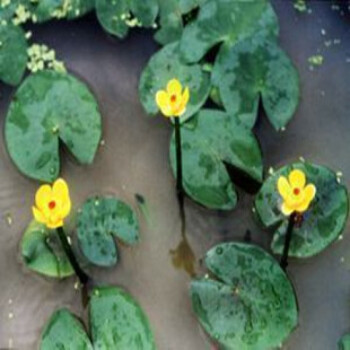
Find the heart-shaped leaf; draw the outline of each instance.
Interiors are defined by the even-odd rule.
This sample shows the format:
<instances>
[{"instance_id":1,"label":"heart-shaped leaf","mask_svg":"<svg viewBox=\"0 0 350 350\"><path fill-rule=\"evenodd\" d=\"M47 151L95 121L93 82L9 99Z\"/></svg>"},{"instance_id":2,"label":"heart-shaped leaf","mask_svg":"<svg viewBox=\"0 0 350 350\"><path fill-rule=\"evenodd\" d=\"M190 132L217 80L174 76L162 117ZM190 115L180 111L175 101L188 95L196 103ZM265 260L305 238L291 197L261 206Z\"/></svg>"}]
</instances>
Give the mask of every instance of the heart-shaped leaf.
<instances>
[{"instance_id":1,"label":"heart-shaped leaf","mask_svg":"<svg viewBox=\"0 0 350 350\"><path fill-rule=\"evenodd\" d=\"M130 207L121 201L115 198L108 198L96 197L86 201L79 213L77 221L77 232L80 246L86 258L92 263L101 266L112 266L116 264L118 259L118 255L116 245L113 236L116 237L126 244L136 244L139 240L139 225L136 215Z\"/></svg>"},{"instance_id":2,"label":"heart-shaped leaf","mask_svg":"<svg viewBox=\"0 0 350 350\"><path fill-rule=\"evenodd\" d=\"M341 350L350 350L350 335L346 335L342 337L338 343L338 349Z\"/></svg>"},{"instance_id":3,"label":"heart-shaped leaf","mask_svg":"<svg viewBox=\"0 0 350 350\"><path fill-rule=\"evenodd\" d=\"M181 118L182 122L188 119L198 111L207 100L210 90L210 78L208 73L204 72L199 64L189 65L183 63L179 56L178 43L173 43L164 47L153 56L144 70L141 77L139 87L139 93L141 101L147 113L151 115L156 115L159 110L155 100L155 97L158 90L164 90L170 80L175 78L179 80L183 86L189 87L190 93L190 100L188 104L186 113Z\"/></svg>"},{"instance_id":4,"label":"heart-shaped leaf","mask_svg":"<svg viewBox=\"0 0 350 350\"><path fill-rule=\"evenodd\" d=\"M278 23L276 15L268 0L240 0L236 1L218 0L207 0L201 7L198 18L187 26L184 31L180 43L180 48L183 58L188 62L198 62L215 45L223 42L227 45L232 46L240 40L253 35L262 30L266 31L269 35L276 37L278 33Z\"/></svg>"},{"instance_id":5,"label":"heart-shaped leaf","mask_svg":"<svg viewBox=\"0 0 350 350\"><path fill-rule=\"evenodd\" d=\"M253 127L256 121L260 95L268 118L272 124L277 130L285 127L294 114L299 102L299 79L297 71L288 57L275 41L268 39L263 35L257 35L242 41L230 48L222 47L215 64L212 77L213 84L219 88L221 100L226 110L235 115L249 127Z\"/></svg>"},{"instance_id":6,"label":"heart-shaped leaf","mask_svg":"<svg viewBox=\"0 0 350 350\"><path fill-rule=\"evenodd\" d=\"M262 172L263 168L261 152L257 141L253 133L236 118L220 111L210 110L202 110L188 123L183 124L182 129L183 184L186 192L192 199L209 208L226 210L235 208L237 197L235 189L226 168L225 163L236 167L257 181L262 181ZM171 164L175 175L176 173L175 138L173 134L171 142Z\"/></svg>"},{"instance_id":7,"label":"heart-shaped leaf","mask_svg":"<svg viewBox=\"0 0 350 350\"><path fill-rule=\"evenodd\" d=\"M141 1L137 0L120 0L116 1L104 0L96 0L96 6L97 16L100 23L107 32L120 38L125 38L129 32L129 28L133 26L132 21L137 20L142 27L149 27L153 25L157 16L159 8L158 1L156 0L145 0Z\"/></svg>"},{"instance_id":8,"label":"heart-shaped leaf","mask_svg":"<svg viewBox=\"0 0 350 350\"><path fill-rule=\"evenodd\" d=\"M207 278L192 281L191 294L193 309L201 324L208 334L226 349L238 350L267 350L278 348L287 338L297 325L298 319L297 301L291 284L286 275L277 262L268 254L260 248L250 245L238 243L224 243L215 247L208 252L205 261L207 267L219 280L215 280Z\"/></svg>"},{"instance_id":9,"label":"heart-shaped leaf","mask_svg":"<svg viewBox=\"0 0 350 350\"><path fill-rule=\"evenodd\" d=\"M45 225L32 221L24 233L21 243L21 252L24 263L30 269L38 273L49 277L62 278L70 276L74 274L74 272L66 255L62 247L57 234L55 230L48 230Z\"/></svg>"},{"instance_id":10,"label":"heart-shaped leaf","mask_svg":"<svg viewBox=\"0 0 350 350\"><path fill-rule=\"evenodd\" d=\"M0 36L1 40L0 51L0 80L11 85L16 85L20 83L25 71L28 58L27 53L27 42L24 31L21 27L13 25L12 23L0 24Z\"/></svg>"},{"instance_id":11,"label":"heart-shaped leaf","mask_svg":"<svg viewBox=\"0 0 350 350\"><path fill-rule=\"evenodd\" d=\"M121 289L113 287L97 288L93 293L90 303L90 325L92 337L95 349L104 350L116 349L121 350L156 350L153 334L146 316L140 307L132 297Z\"/></svg>"},{"instance_id":12,"label":"heart-shaped leaf","mask_svg":"<svg viewBox=\"0 0 350 350\"><path fill-rule=\"evenodd\" d=\"M55 312L51 317L42 334L40 346L40 350L62 350L66 349L73 350L93 350L93 347L87 335L81 322L66 309L62 309Z\"/></svg>"},{"instance_id":13,"label":"heart-shaped leaf","mask_svg":"<svg viewBox=\"0 0 350 350\"><path fill-rule=\"evenodd\" d=\"M152 331L149 324L147 317L136 301L127 292L115 287L106 287L102 288L96 288L92 293L89 304L90 328L90 333L93 340L93 347L80 321L66 309L61 309L54 313L44 329L41 339L40 350L90 350L94 349L103 350L110 350L114 349L123 350L155 350L156 348Z\"/></svg>"},{"instance_id":14,"label":"heart-shaped leaf","mask_svg":"<svg viewBox=\"0 0 350 350\"><path fill-rule=\"evenodd\" d=\"M277 227L273 238L272 247L273 252L280 255L283 251L288 223L288 218L283 215L280 209L282 200L277 190L277 181L280 176L287 176L294 169L300 169L306 174L307 182L315 185L317 190L315 199L312 202L309 209L303 216L303 220L301 224L294 227L289 253L290 257L304 258L314 256L322 251L338 238L344 229L347 219L349 206L347 188L339 183L335 173L327 168L309 163L299 162L283 167L277 171L265 181L260 191L255 200L255 206L258 216L265 227Z\"/></svg>"},{"instance_id":15,"label":"heart-shaped leaf","mask_svg":"<svg viewBox=\"0 0 350 350\"><path fill-rule=\"evenodd\" d=\"M18 90L10 106L5 125L5 135L7 147L10 155L19 170L29 177L39 180L50 182L56 179L60 171L59 148L59 141L63 142L81 164L91 164L97 150L101 136L101 118L96 100L85 84L70 75L51 71L42 71L27 78Z\"/></svg>"}]
</instances>

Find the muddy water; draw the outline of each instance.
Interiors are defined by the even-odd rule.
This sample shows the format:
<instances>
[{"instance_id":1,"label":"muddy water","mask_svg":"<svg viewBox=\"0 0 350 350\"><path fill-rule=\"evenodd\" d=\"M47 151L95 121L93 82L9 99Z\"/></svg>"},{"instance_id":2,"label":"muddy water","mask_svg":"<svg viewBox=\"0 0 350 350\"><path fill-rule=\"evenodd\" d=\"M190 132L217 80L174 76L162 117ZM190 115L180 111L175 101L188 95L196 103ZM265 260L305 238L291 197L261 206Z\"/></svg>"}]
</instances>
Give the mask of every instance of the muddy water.
<instances>
[{"instance_id":1,"label":"muddy water","mask_svg":"<svg viewBox=\"0 0 350 350\"><path fill-rule=\"evenodd\" d=\"M135 249L121 248L121 263L115 268L107 270L95 269L91 271L98 283L121 285L130 291L140 302L150 317L159 350L195 350L210 349L191 312L188 294L189 276L183 268L192 269L190 262L194 257L196 273L201 271L201 258L207 249L221 241L242 240L247 229L251 229L253 241L268 248L270 237L255 224L251 216L252 197L241 193L237 210L227 213L207 211L188 200L186 204L187 218L188 244L182 243L174 183L168 160L169 124L160 118L152 119L145 116L138 99L137 88L140 72L156 47L148 33L134 32L126 41L120 42L105 35L92 16L77 22L49 24L34 30L35 41L46 43L56 49L59 58L64 59L70 71L83 78L91 87L99 101L104 120L104 142L92 167L80 167L67 154L63 155L62 174L71 185L74 203L78 207L88 195L103 193L116 195L140 210L142 241ZM265 156L266 169L303 156L307 159L326 164L344 173L344 181L350 186L350 62L350 22L332 9L329 1L310 1L312 14L296 15L289 0L275 0L274 4L281 20L281 42L300 70L302 85L302 101L295 119L284 133L276 133L263 118L255 128ZM31 216L30 208L37 184L19 174L8 158L1 133L0 162L0 212L1 218L0 253L0 348L13 348L23 350L37 350L39 333L45 322L56 308L67 306L85 320L86 315L80 304L80 295L74 288L74 279L55 282L41 278L31 273L22 266L18 252L20 237ZM289 271L299 297L300 313L300 326L283 349L296 350L328 350L336 348L337 339L350 328L350 235L345 231L344 239L317 257L304 262L292 261ZM13 91L0 85L0 126L2 130L7 108ZM310 70L307 59L320 52L326 59L322 67ZM145 198L149 215L144 216L135 199L136 192Z\"/></svg>"}]
</instances>

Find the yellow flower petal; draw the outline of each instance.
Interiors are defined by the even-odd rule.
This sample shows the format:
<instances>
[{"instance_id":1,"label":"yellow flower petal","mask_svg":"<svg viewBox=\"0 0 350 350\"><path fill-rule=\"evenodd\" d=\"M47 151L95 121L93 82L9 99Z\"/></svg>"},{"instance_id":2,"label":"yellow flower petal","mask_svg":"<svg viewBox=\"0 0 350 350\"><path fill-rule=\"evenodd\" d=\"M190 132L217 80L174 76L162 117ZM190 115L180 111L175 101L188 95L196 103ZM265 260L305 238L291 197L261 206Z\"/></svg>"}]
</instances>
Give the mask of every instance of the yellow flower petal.
<instances>
[{"instance_id":1,"label":"yellow flower petal","mask_svg":"<svg viewBox=\"0 0 350 350\"><path fill-rule=\"evenodd\" d=\"M186 87L185 91L184 91L182 99L182 103L186 106L188 104L190 97L190 92L188 87Z\"/></svg>"},{"instance_id":2,"label":"yellow flower petal","mask_svg":"<svg viewBox=\"0 0 350 350\"><path fill-rule=\"evenodd\" d=\"M71 203L70 199L66 201L65 201L63 205L62 204L61 213L61 217L64 218L68 216L71 210Z\"/></svg>"},{"instance_id":3,"label":"yellow flower petal","mask_svg":"<svg viewBox=\"0 0 350 350\"><path fill-rule=\"evenodd\" d=\"M50 186L51 185L42 185L38 190L36 193L35 200L36 205L38 209L42 209L46 207L48 202L49 202L52 195L52 190Z\"/></svg>"},{"instance_id":4,"label":"yellow flower petal","mask_svg":"<svg viewBox=\"0 0 350 350\"><path fill-rule=\"evenodd\" d=\"M169 97L167 93L163 90L161 90L157 92L156 97L156 102L159 108L164 116L169 117L173 116L173 112L169 101Z\"/></svg>"},{"instance_id":5,"label":"yellow flower petal","mask_svg":"<svg viewBox=\"0 0 350 350\"><path fill-rule=\"evenodd\" d=\"M171 79L167 85L167 91L169 95L176 95L177 97L181 96L182 90L182 86L178 79L172 79L172 81Z\"/></svg>"},{"instance_id":6,"label":"yellow flower petal","mask_svg":"<svg viewBox=\"0 0 350 350\"><path fill-rule=\"evenodd\" d=\"M294 169L289 175L289 182L291 187L294 188L299 188L300 190L303 189L306 183L306 177L303 171L302 171L298 169Z\"/></svg>"},{"instance_id":7,"label":"yellow flower petal","mask_svg":"<svg viewBox=\"0 0 350 350\"><path fill-rule=\"evenodd\" d=\"M316 193L316 187L312 184L308 184L310 185L307 185L304 191L304 198L302 203L297 207L297 211L301 213L305 212L309 207L312 201L315 197Z\"/></svg>"},{"instance_id":8,"label":"yellow flower petal","mask_svg":"<svg viewBox=\"0 0 350 350\"><path fill-rule=\"evenodd\" d=\"M63 201L69 199L69 189L67 184L65 180L61 179L59 179L55 181L52 188L52 193L54 197Z\"/></svg>"},{"instance_id":9,"label":"yellow flower petal","mask_svg":"<svg viewBox=\"0 0 350 350\"><path fill-rule=\"evenodd\" d=\"M53 222L51 221L46 224L47 227L51 229L55 229L59 227L62 227L63 225L63 220L58 220Z\"/></svg>"},{"instance_id":10,"label":"yellow flower petal","mask_svg":"<svg viewBox=\"0 0 350 350\"><path fill-rule=\"evenodd\" d=\"M278 189L279 192L283 199L287 199L291 194L291 188L289 183L286 177L282 176L280 177L279 177L277 185Z\"/></svg>"},{"instance_id":11,"label":"yellow flower petal","mask_svg":"<svg viewBox=\"0 0 350 350\"><path fill-rule=\"evenodd\" d=\"M281 210L284 215L287 216L291 215L295 210L287 205L288 204L284 202L282 205Z\"/></svg>"},{"instance_id":12,"label":"yellow flower petal","mask_svg":"<svg viewBox=\"0 0 350 350\"><path fill-rule=\"evenodd\" d=\"M40 223L44 223L44 224L46 223L46 219L42 212L35 207L34 206L32 207L33 215L36 221Z\"/></svg>"}]
</instances>

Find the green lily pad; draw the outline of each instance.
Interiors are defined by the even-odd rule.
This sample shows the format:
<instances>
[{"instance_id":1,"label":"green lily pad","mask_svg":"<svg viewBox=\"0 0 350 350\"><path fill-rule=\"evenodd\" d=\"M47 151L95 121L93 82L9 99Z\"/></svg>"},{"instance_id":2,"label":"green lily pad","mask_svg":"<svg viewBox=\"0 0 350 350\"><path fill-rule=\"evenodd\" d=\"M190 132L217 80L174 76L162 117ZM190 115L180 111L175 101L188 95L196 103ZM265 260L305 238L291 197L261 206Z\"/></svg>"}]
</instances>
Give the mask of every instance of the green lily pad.
<instances>
[{"instance_id":1,"label":"green lily pad","mask_svg":"<svg viewBox=\"0 0 350 350\"><path fill-rule=\"evenodd\" d=\"M119 288L113 287L97 288L93 293L90 302L90 325L93 342L95 349L104 350L116 349L121 350L155 350L156 348L152 331L151 330L148 319L136 301L128 294Z\"/></svg>"},{"instance_id":2,"label":"green lily pad","mask_svg":"<svg viewBox=\"0 0 350 350\"><path fill-rule=\"evenodd\" d=\"M61 350L65 349L74 350L93 350L93 347L80 321L66 309L60 309L53 314L45 328L41 337L40 350Z\"/></svg>"},{"instance_id":3,"label":"green lily pad","mask_svg":"<svg viewBox=\"0 0 350 350\"><path fill-rule=\"evenodd\" d=\"M188 104L186 113L181 118L182 123L191 117L201 108L208 98L210 91L210 77L208 73L203 71L202 67L198 64L191 65L187 65L182 62L179 56L178 47L178 43L173 43L164 47L153 56L144 70L141 77L139 87L139 92L141 103L148 114L152 115L156 115L159 111L155 98L157 91L165 89L169 81L175 78L179 80L184 87L189 87L190 93L190 100Z\"/></svg>"},{"instance_id":4,"label":"green lily pad","mask_svg":"<svg viewBox=\"0 0 350 350\"><path fill-rule=\"evenodd\" d=\"M298 324L298 312L296 299L292 285L276 260L260 248L251 245L238 243L224 243L215 247L208 252L205 261L207 267L219 280L215 280L207 278L193 281L191 285L191 294L193 309L201 324L207 333L225 349L240 350L268 350L278 348L288 337Z\"/></svg>"},{"instance_id":5,"label":"green lily pad","mask_svg":"<svg viewBox=\"0 0 350 350\"><path fill-rule=\"evenodd\" d=\"M128 21L132 18L137 19L141 26L146 27L150 27L153 25L158 14L159 6L157 0L145 0L141 1L137 0L120 0L116 1L106 0L96 0L96 8L98 20L102 26L107 32L120 38L125 38L129 31L130 26L132 26Z\"/></svg>"},{"instance_id":6,"label":"green lily pad","mask_svg":"<svg viewBox=\"0 0 350 350\"><path fill-rule=\"evenodd\" d=\"M47 229L45 225L32 221L24 233L21 243L21 252L23 261L28 268L38 273L49 277L58 278L64 278L73 275L74 271L62 247L56 231Z\"/></svg>"},{"instance_id":7,"label":"green lily pad","mask_svg":"<svg viewBox=\"0 0 350 350\"><path fill-rule=\"evenodd\" d=\"M272 248L273 252L277 254L282 254L285 240L285 236L288 224L288 218L283 215L280 210L282 200L277 190L277 183L278 179L281 175L286 176L294 169L300 169L306 174L307 182L315 185L317 190L315 199L312 202L308 211L304 213L302 224L295 227L293 231L289 254L291 257L304 258L314 256L322 251L338 238L344 229L347 219L349 206L347 189L337 181L336 174L332 171L325 167L309 163L305 163L300 162L283 167L277 171L265 181L255 200L255 206L258 216L265 227L277 227L273 237Z\"/></svg>"},{"instance_id":8,"label":"green lily pad","mask_svg":"<svg viewBox=\"0 0 350 350\"><path fill-rule=\"evenodd\" d=\"M350 350L350 335L344 335L346 336L342 337L338 343L338 350Z\"/></svg>"},{"instance_id":9,"label":"green lily pad","mask_svg":"<svg viewBox=\"0 0 350 350\"><path fill-rule=\"evenodd\" d=\"M71 75L52 71L42 71L27 78L17 91L9 109L5 124L5 137L8 150L12 159L20 171L29 177L47 182L51 182L57 178L60 170L59 145L61 140L81 164L92 164L101 136L101 118L96 100L85 84L81 82Z\"/></svg>"},{"instance_id":10,"label":"green lily pad","mask_svg":"<svg viewBox=\"0 0 350 350\"><path fill-rule=\"evenodd\" d=\"M257 141L253 133L236 118L220 111L212 110L202 110L189 122L182 125L183 179L184 190L192 199L209 208L227 210L232 209L236 206L237 197L234 185L231 180L224 163L232 165L242 171L255 180L261 182L263 169L261 152ZM176 174L175 138L173 134L170 150L173 173Z\"/></svg>"},{"instance_id":11,"label":"green lily pad","mask_svg":"<svg viewBox=\"0 0 350 350\"><path fill-rule=\"evenodd\" d=\"M123 243L130 244L136 244L139 240L139 225L136 215L130 207L121 201L115 198L107 198L98 197L89 199L85 202L78 216L77 223L77 232L80 246L86 258L92 263L101 266L112 266L116 264L118 259L118 255L116 245L113 237L120 239Z\"/></svg>"},{"instance_id":12,"label":"green lily pad","mask_svg":"<svg viewBox=\"0 0 350 350\"><path fill-rule=\"evenodd\" d=\"M277 17L269 1L265 0L240 0L236 1L218 0L209 0L201 6L198 18L187 26L184 31L180 43L180 50L183 58L188 62L197 62L204 57L207 52L214 46L223 42L229 46L235 45L238 41L253 35L262 30L266 31L270 36L277 37L279 29Z\"/></svg>"},{"instance_id":13,"label":"green lily pad","mask_svg":"<svg viewBox=\"0 0 350 350\"><path fill-rule=\"evenodd\" d=\"M16 85L20 83L25 72L28 58L27 53L28 44L24 32L22 28L9 23L10 24L0 25L0 36L1 40L0 51L0 80L11 85Z\"/></svg>"},{"instance_id":14,"label":"green lily pad","mask_svg":"<svg viewBox=\"0 0 350 350\"><path fill-rule=\"evenodd\" d=\"M265 35L256 35L240 42L232 48L223 47L217 58L213 71L212 79L213 85L218 87L222 103L227 111L235 115L249 127L253 127L257 118L260 95L266 114L273 126L278 130L286 126L296 111L299 101L299 79L297 71L286 54L274 40L266 39Z\"/></svg>"}]
</instances>

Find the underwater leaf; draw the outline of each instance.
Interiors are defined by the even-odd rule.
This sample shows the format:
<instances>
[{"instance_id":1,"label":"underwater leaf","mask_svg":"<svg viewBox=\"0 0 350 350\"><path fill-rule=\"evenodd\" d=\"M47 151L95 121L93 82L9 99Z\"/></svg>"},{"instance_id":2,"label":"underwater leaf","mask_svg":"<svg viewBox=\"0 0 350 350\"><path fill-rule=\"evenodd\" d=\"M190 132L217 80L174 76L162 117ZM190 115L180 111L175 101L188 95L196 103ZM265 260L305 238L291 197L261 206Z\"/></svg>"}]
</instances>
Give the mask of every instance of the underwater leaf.
<instances>
[{"instance_id":1,"label":"underwater leaf","mask_svg":"<svg viewBox=\"0 0 350 350\"><path fill-rule=\"evenodd\" d=\"M74 272L66 255L62 247L56 231L47 229L45 225L32 221L24 233L21 243L21 252L23 261L28 268L40 274L51 277L58 278L62 278L70 276L74 274Z\"/></svg>"},{"instance_id":2,"label":"underwater leaf","mask_svg":"<svg viewBox=\"0 0 350 350\"><path fill-rule=\"evenodd\" d=\"M59 148L59 141L62 141L81 164L92 164L101 136L101 118L96 100L86 85L71 75L52 71L42 71L27 78L18 89L10 106L5 125L5 135L7 147L10 155L19 170L29 177L39 180L50 182L56 179L60 171Z\"/></svg>"},{"instance_id":3,"label":"underwater leaf","mask_svg":"<svg viewBox=\"0 0 350 350\"><path fill-rule=\"evenodd\" d=\"M53 314L46 326L41 337L40 350L63 350L67 349L72 350L93 350L93 347L80 321L66 309L60 309Z\"/></svg>"},{"instance_id":4,"label":"underwater leaf","mask_svg":"<svg viewBox=\"0 0 350 350\"><path fill-rule=\"evenodd\" d=\"M25 72L28 58L27 53L27 41L25 37L25 34L22 28L9 23L0 25L0 36L1 40L0 51L0 80L11 85L16 85L20 83Z\"/></svg>"},{"instance_id":5,"label":"underwater leaf","mask_svg":"<svg viewBox=\"0 0 350 350\"><path fill-rule=\"evenodd\" d=\"M119 350L155 350L156 348L152 331L150 327L148 319L136 301L128 294L119 288L113 287L97 288L93 292L90 301L90 325L93 342L95 349L104 350L118 349Z\"/></svg>"},{"instance_id":6,"label":"underwater leaf","mask_svg":"<svg viewBox=\"0 0 350 350\"><path fill-rule=\"evenodd\" d=\"M298 312L296 299L292 285L276 260L260 248L255 246L239 243L224 243L215 247L208 252L205 260L206 266L216 276L218 280L207 278L193 281L191 285L191 295L193 309L201 324L208 334L227 350L269 350L277 348L285 341L298 324Z\"/></svg>"},{"instance_id":7,"label":"underwater leaf","mask_svg":"<svg viewBox=\"0 0 350 350\"><path fill-rule=\"evenodd\" d=\"M185 121L195 114L203 105L207 100L210 90L210 78L208 73L204 72L199 64L189 65L183 63L180 59L178 51L178 43L173 43L168 45L153 55L143 72L140 80L139 89L140 100L147 113L151 115L156 115L159 111L155 98L157 91L165 89L169 81L175 78L179 80L184 87L189 87L190 93L190 100L187 106L186 113L181 117L181 121Z\"/></svg>"},{"instance_id":8,"label":"underwater leaf","mask_svg":"<svg viewBox=\"0 0 350 350\"><path fill-rule=\"evenodd\" d=\"M209 0L201 6L198 18L187 26L183 32L180 43L180 50L183 58L188 62L197 62L204 57L207 52L214 46L223 42L228 46L232 46L239 41L250 36L255 35L259 32L265 32L266 36L276 37L279 31L277 16L268 0L240 0L236 1L218 0Z\"/></svg>"},{"instance_id":9,"label":"underwater leaf","mask_svg":"<svg viewBox=\"0 0 350 350\"><path fill-rule=\"evenodd\" d=\"M350 335L346 335L342 337L338 343L338 350L350 350Z\"/></svg>"},{"instance_id":10,"label":"underwater leaf","mask_svg":"<svg viewBox=\"0 0 350 350\"><path fill-rule=\"evenodd\" d=\"M255 200L255 207L258 216L265 227L277 227L272 242L272 251L277 254L282 254L284 245L286 232L288 224L288 218L283 215L280 209L282 200L277 190L277 183L278 179L281 175L286 176L294 169L300 169L306 174L307 182L315 185L317 190L315 199L311 203L309 210L303 214L303 220L301 224L294 227L289 253L290 257L304 258L314 256L322 251L338 238L344 229L347 219L349 206L347 188L339 183L335 173L325 167L309 163L298 162L281 168L266 180L263 185Z\"/></svg>"},{"instance_id":11,"label":"underwater leaf","mask_svg":"<svg viewBox=\"0 0 350 350\"><path fill-rule=\"evenodd\" d=\"M234 185L231 180L225 164L231 165L239 169L255 180L261 183L263 167L260 147L253 133L236 118L221 111L211 110L202 110L187 123L183 124L182 129L183 184L186 192L192 199L209 208L226 210L235 208L237 197ZM176 174L175 139L174 134L171 141L171 163L174 174Z\"/></svg>"},{"instance_id":12,"label":"underwater leaf","mask_svg":"<svg viewBox=\"0 0 350 350\"><path fill-rule=\"evenodd\" d=\"M82 208L79 212L77 222L77 232L80 246L86 258L94 264L101 266L112 266L117 263L118 257L116 245L113 236L119 239L124 243L129 244L136 244L139 240L139 226L137 218L132 209L126 204L115 198L108 198L96 197L90 199L85 202Z\"/></svg>"},{"instance_id":13,"label":"underwater leaf","mask_svg":"<svg viewBox=\"0 0 350 350\"><path fill-rule=\"evenodd\" d=\"M223 46L218 54L213 71L212 78L213 85L218 87L221 100L226 110L230 113L235 115L249 127L253 127L256 122L260 95L268 118L277 131L286 126L294 114L299 102L299 77L297 71L286 54L278 45L276 41L267 39L262 35L255 36L241 41L235 46L230 48Z\"/></svg>"}]
</instances>

